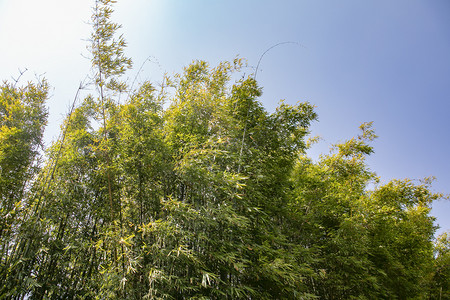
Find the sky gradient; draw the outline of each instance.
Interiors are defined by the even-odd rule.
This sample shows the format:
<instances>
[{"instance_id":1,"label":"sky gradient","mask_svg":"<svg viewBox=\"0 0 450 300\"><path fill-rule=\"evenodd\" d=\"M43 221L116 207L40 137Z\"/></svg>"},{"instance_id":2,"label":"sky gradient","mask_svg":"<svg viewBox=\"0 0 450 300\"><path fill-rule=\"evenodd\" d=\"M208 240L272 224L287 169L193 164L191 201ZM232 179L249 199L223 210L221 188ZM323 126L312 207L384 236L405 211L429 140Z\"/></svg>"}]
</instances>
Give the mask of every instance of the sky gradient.
<instances>
[{"instance_id":1,"label":"sky gradient","mask_svg":"<svg viewBox=\"0 0 450 300\"><path fill-rule=\"evenodd\" d=\"M263 88L263 96L259 99L269 111L273 111L281 98L292 104L298 101L308 101L316 106L320 120L312 125L312 135L320 135L322 140L308 152L314 158L327 151L331 144L344 141L358 134L358 127L362 122L373 121L378 138L374 143L375 152L368 160L369 165L381 178L384 183L395 178L409 178L415 180L430 176L436 176L434 191L450 194L450 118L450 2L446 0L421 1L417 0L373 1L341 0L291 1L241 0L214 1L200 0L122 0L116 4L113 20L123 25L122 31L128 43L127 55L134 59L135 71L149 58L138 75L139 80L161 81L163 73L174 74L195 59L207 60L212 66L223 60L232 60L237 56L247 59L249 67L243 70L247 75L252 74L262 54L271 47L279 43L288 42L273 48L265 54L258 69L257 80ZM89 72L90 64L86 47L90 32L89 21L93 2L86 0L69 1L51 0L0 0L0 79L8 80L19 75L19 70L29 69L21 80L25 82L43 74L53 88L48 103L50 115L46 136L47 144L59 134L59 127L81 81ZM436 216L441 227L438 232L450 229L450 201L439 201L434 204L432 214Z\"/></svg>"}]
</instances>

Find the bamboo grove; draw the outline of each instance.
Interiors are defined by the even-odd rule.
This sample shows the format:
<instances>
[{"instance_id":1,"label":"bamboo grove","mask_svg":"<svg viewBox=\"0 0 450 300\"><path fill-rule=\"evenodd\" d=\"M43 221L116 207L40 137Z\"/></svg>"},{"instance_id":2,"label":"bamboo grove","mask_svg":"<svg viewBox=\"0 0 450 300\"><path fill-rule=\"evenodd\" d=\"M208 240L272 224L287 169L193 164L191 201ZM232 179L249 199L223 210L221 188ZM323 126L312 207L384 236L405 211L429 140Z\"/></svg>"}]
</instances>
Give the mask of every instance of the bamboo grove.
<instances>
[{"instance_id":1,"label":"bamboo grove","mask_svg":"<svg viewBox=\"0 0 450 300\"><path fill-rule=\"evenodd\" d=\"M274 113L268 113L257 99L263 92L253 77L240 76L243 61L224 62L213 68L203 61L196 61L157 88L150 81L131 87L120 78L133 64L124 54L126 43L116 32L121 27L111 21L113 0L97 0L93 9L90 51L92 59L91 93L79 98L61 126L61 136L43 153L42 138L47 116L48 83L43 80L20 87L4 81L0 94L0 299L449 299L449 237L445 234L434 241L435 226L429 213L432 202L444 196L431 192L431 181L395 180L382 185L364 161L373 151L370 142L376 137L370 123L362 124L360 135L334 147L331 152L314 161L306 156L308 127L318 118L311 103L288 105L282 102Z\"/></svg>"}]
</instances>

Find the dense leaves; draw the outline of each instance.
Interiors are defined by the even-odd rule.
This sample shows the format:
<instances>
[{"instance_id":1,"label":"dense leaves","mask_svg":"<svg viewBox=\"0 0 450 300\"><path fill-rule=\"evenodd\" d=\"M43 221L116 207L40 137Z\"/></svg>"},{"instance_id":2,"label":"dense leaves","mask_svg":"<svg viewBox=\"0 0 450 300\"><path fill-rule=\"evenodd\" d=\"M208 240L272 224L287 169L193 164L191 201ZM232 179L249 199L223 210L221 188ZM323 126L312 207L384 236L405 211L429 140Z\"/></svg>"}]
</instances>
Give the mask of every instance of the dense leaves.
<instances>
[{"instance_id":1,"label":"dense leaves","mask_svg":"<svg viewBox=\"0 0 450 300\"><path fill-rule=\"evenodd\" d=\"M171 78L165 78L161 87L145 82L135 89L129 87L121 78L133 63L124 54L125 40L115 35L121 27L111 21L113 0L98 0L93 7L91 46L94 94L87 94L68 115L61 128L63 134L42 155L39 151L46 118L45 102L48 87L45 82L18 88L6 83L0 89L0 159L1 233L0 298L13 299L389 299L445 299L449 294L448 237L443 235L433 244L435 226L429 212L431 203L443 196L432 192L429 180L416 184L408 180L395 180L382 185L364 161L373 151L370 143L376 137L370 123L362 124L360 136L334 146L332 152L315 161L306 156L308 128L317 117L312 105L305 103L290 105L281 102L275 112L268 113L257 99L263 92L252 76L238 76L244 64L240 59L213 67L202 61L196 61Z\"/></svg>"}]
</instances>

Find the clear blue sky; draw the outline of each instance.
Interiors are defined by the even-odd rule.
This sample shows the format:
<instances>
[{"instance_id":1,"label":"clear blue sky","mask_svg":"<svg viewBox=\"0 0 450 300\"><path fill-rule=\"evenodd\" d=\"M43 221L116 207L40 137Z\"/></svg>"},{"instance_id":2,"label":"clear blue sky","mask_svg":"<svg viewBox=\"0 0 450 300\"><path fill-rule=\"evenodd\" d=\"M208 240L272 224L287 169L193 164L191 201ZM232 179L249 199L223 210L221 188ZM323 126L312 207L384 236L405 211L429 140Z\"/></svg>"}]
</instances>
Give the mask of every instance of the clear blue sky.
<instances>
[{"instance_id":1,"label":"clear blue sky","mask_svg":"<svg viewBox=\"0 0 450 300\"><path fill-rule=\"evenodd\" d=\"M330 144L345 140L357 134L360 123L372 120L379 138L374 142L375 153L368 162L384 182L394 178L418 179L432 175L437 177L434 187L435 191L450 193L450 23L450 0L384 0L370 1L348 0L310 0L270 0L189 0L123 0L116 4L115 22L123 24L123 32L129 44L127 54L132 57L137 70L147 57L152 56L152 62L145 65L138 79L160 81L163 73L179 72L194 59L203 59L214 65L223 60L231 60L238 55L248 60L249 66L255 67L262 53L277 43L290 41L298 44L283 44L268 51L261 62L257 78L264 91L261 100L269 111L273 111L279 100L284 99L289 103L308 101L317 106L319 121L312 126L312 134L322 136L322 142L311 149L310 154L316 158L320 152L327 152ZM43 73L53 87L50 103L50 122L46 135L48 141L57 136L60 124L73 98L79 83L89 71L89 61L84 58L90 27L86 23L90 18L92 2L87 0L68 1L54 0L0 0L0 79L7 79L18 75L18 69L28 68L26 79L33 79L34 75ZM450 229L450 201L442 201L435 204L432 211L441 226L440 232ZM251 68L247 69L248 74L255 71Z\"/></svg>"}]
</instances>

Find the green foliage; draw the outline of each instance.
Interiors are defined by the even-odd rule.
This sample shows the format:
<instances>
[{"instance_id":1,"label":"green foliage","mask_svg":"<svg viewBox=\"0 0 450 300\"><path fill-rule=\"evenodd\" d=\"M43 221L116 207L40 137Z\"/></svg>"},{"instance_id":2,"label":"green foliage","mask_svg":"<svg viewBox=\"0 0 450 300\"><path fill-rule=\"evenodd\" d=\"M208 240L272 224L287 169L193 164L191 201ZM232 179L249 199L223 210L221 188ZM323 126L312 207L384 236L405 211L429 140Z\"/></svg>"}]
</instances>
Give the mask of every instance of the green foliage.
<instances>
[{"instance_id":1,"label":"green foliage","mask_svg":"<svg viewBox=\"0 0 450 300\"><path fill-rule=\"evenodd\" d=\"M434 251L435 258L433 272L430 274L431 276L429 284L429 299L450 299L450 237L448 232L444 232L444 233L437 237L435 244Z\"/></svg>"},{"instance_id":2,"label":"green foliage","mask_svg":"<svg viewBox=\"0 0 450 300\"><path fill-rule=\"evenodd\" d=\"M415 185L409 180L394 180L371 191L367 188L369 184L377 184L378 179L368 168L365 162L365 156L372 153L372 147L366 143L375 137L369 124L362 124L362 134L356 139L352 139L333 148L338 151L321 157L316 164L306 157L300 158L293 175L294 190L291 206L291 212L300 231L296 237L305 248L312 249L312 255L315 259L311 266L315 269L315 273L310 279L311 293L320 295L322 299L378 298L389 299L424 298L427 292L427 277L433 269L432 243L434 231L433 218L429 216L430 204L443 195L431 193L430 180L425 180L423 184Z\"/></svg>"},{"instance_id":3,"label":"green foliage","mask_svg":"<svg viewBox=\"0 0 450 300\"><path fill-rule=\"evenodd\" d=\"M63 135L48 148L42 166L38 157L46 116L47 83L43 82L19 88L4 83L0 96L0 168L1 224L0 298L11 299L375 299L448 298L448 238L444 234L433 246L434 220L429 216L430 204L443 196L431 192L431 181L415 184L408 180L394 180L382 186L364 160L374 151L370 143L376 137L371 123L363 123L360 136L334 146L332 152L315 162L306 156L308 128L317 117L312 105L305 103L290 105L281 102L275 112L269 114L258 100L262 90L253 77L235 76L242 69L243 61L223 62L213 69L204 61L196 61L172 78L165 78L161 90L146 81L133 91L121 78L131 66L131 60L124 55L125 42L122 36L116 37L120 26L110 21L113 12L111 0L97 0L93 8L91 46L94 95L89 95L69 113L61 128Z\"/></svg>"},{"instance_id":4,"label":"green foliage","mask_svg":"<svg viewBox=\"0 0 450 300\"><path fill-rule=\"evenodd\" d=\"M378 188L371 195L368 207L372 213L368 216L370 221L369 233L371 237L371 259L374 265L381 274L380 280L383 284L386 297L402 299L406 297L424 297L424 288L425 280L432 267L433 257L433 251L432 242L435 229L433 225L433 218L429 216L431 202L441 196L431 193L429 183L414 185L408 180L400 181L394 180L385 185Z\"/></svg>"},{"instance_id":5,"label":"green foliage","mask_svg":"<svg viewBox=\"0 0 450 300\"><path fill-rule=\"evenodd\" d=\"M47 116L47 112L44 106L44 102L47 98L48 84L44 81L37 84L29 84L22 88L15 88L12 84L4 83L0 88L0 192L2 208L8 211L12 209L16 202L21 201L26 182L31 179L36 170L35 169L36 156L41 145L42 136Z\"/></svg>"},{"instance_id":6,"label":"green foliage","mask_svg":"<svg viewBox=\"0 0 450 300\"><path fill-rule=\"evenodd\" d=\"M28 191L33 186L36 174L39 170L39 152L42 146L42 137L47 118L47 111L44 104L47 97L48 87L47 82L43 81L36 84L30 83L24 87L18 88L6 82L0 87L0 215L0 278L4 278L0 287L0 295L13 295L21 292L21 286L33 286L37 284L33 277L27 277L30 262L27 251L31 248L29 244L25 244L21 241L27 235L35 239L33 224L28 224L29 207L33 200Z\"/></svg>"}]
</instances>

